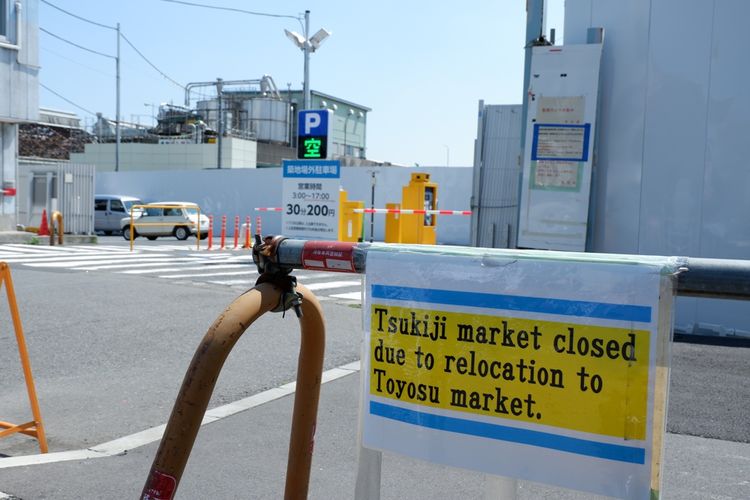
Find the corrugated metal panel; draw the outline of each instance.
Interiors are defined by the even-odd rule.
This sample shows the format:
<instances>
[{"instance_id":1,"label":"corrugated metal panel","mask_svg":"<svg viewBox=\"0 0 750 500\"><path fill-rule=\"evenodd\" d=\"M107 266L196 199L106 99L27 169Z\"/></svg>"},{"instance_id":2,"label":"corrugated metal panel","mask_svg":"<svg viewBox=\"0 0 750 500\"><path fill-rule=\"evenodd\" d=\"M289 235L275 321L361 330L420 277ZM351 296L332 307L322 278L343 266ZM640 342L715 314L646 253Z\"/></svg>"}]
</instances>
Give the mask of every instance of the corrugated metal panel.
<instances>
[{"instance_id":1,"label":"corrugated metal panel","mask_svg":"<svg viewBox=\"0 0 750 500\"><path fill-rule=\"evenodd\" d=\"M515 246L517 227L518 199L518 186L520 170L521 105L480 105L480 120L477 144L479 150L475 156L475 180L473 196L473 205L472 226L475 230L472 239L472 245L486 247L507 248Z\"/></svg>"},{"instance_id":2,"label":"corrugated metal panel","mask_svg":"<svg viewBox=\"0 0 750 500\"><path fill-rule=\"evenodd\" d=\"M66 233L73 234L94 234L94 212L95 166L78 164L61 164L59 176L59 209L63 214Z\"/></svg>"},{"instance_id":3,"label":"corrugated metal panel","mask_svg":"<svg viewBox=\"0 0 750 500\"><path fill-rule=\"evenodd\" d=\"M20 160L19 163L17 211L18 224L39 227L42 211L46 209L49 217L53 209L59 210L63 215L65 234L94 234L94 212L95 166L69 163Z\"/></svg>"}]
</instances>

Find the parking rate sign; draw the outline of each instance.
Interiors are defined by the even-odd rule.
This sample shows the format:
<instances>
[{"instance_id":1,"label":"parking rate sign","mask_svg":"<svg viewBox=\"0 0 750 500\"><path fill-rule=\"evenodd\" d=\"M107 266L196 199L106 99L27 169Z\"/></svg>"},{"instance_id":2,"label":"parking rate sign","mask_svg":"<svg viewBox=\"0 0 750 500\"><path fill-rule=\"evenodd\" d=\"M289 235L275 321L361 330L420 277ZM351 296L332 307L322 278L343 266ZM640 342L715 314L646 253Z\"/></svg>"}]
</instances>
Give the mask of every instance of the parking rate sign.
<instances>
[{"instance_id":1,"label":"parking rate sign","mask_svg":"<svg viewBox=\"0 0 750 500\"><path fill-rule=\"evenodd\" d=\"M329 142L331 135L332 115L332 111L328 110L305 110L298 113L298 134L297 159L305 159L322 160L327 158L330 151Z\"/></svg>"},{"instance_id":2,"label":"parking rate sign","mask_svg":"<svg viewBox=\"0 0 750 500\"><path fill-rule=\"evenodd\" d=\"M338 236L340 172L340 162L336 160L283 160L283 179L282 194L283 198L282 217L282 232L283 236L322 240L336 240Z\"/></svg>"}]
</instances>

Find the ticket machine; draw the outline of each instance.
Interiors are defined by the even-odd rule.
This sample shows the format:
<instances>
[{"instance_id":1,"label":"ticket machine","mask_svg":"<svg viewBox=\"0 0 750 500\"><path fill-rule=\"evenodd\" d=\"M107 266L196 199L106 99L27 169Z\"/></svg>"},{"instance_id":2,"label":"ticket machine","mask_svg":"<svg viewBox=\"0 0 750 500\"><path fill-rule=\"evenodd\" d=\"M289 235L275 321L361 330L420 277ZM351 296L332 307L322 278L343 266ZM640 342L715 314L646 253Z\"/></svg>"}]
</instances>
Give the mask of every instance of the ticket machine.
<instances>
[{"instance_id":1,"label":"ticket machine","mask_svg":"<svg viewBox=\"0 0 750 500\"><path fill-rule=\"evenodd\" d=\"M408 185L403 187L401 210L437 210L437 184L430 182L430 176L426 173L413 173ZM400 218L401 232L401 243L436 244L436 230L437 214L413 214L403 213Z\"/></svg>"}]
</instances>

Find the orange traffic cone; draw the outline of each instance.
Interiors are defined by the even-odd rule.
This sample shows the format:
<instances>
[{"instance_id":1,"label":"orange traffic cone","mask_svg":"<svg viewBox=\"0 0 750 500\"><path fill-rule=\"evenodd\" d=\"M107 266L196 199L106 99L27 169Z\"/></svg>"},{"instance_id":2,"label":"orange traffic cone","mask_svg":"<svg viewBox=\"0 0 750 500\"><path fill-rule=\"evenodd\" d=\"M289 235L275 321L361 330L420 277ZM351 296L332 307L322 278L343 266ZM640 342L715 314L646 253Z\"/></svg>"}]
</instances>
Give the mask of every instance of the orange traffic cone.
<instances>
[{"instance_id":1,"label":"orange traffic cone","mask_svg":"<svg viewBox=\"0 0 750 500\"><path fill-rule=\"evenodd\" d=\"M39 237L40 236L48 236L50 235L47 217L46 209L44 209L42 215L42 217L38 232Z\"/></svg>"}]
</instances>

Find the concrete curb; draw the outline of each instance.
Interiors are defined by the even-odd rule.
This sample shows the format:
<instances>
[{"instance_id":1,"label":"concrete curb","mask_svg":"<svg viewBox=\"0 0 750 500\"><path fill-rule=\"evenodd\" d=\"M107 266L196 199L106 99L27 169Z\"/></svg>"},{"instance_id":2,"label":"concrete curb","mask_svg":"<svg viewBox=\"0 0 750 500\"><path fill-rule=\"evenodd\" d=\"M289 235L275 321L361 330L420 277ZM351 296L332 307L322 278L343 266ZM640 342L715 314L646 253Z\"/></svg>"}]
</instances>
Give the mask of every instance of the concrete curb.
<instances>
[{"instance_id":1,"label":"concrete curb","mask_svg":"<svg viewBox=\"0 0 750 500\"><path fill-rule=\"evenodd\" d=\"M35 233L22 231L0 231L0 244L9 244L9 243L45 246L50 246L50 236L40 236ZM65 234L63 237L64 245L93 244L98 244L98 239L96 235L79 235Z\"/></svg>"}]
</instances>

